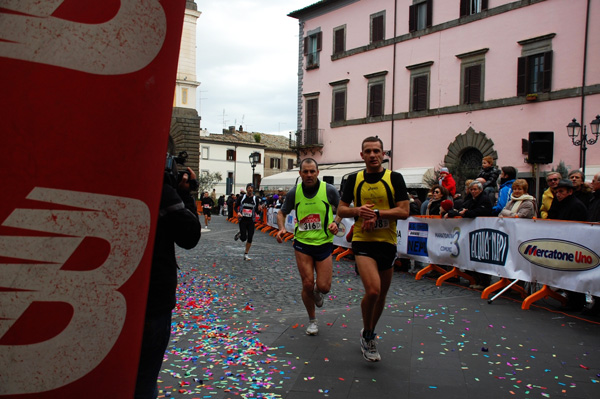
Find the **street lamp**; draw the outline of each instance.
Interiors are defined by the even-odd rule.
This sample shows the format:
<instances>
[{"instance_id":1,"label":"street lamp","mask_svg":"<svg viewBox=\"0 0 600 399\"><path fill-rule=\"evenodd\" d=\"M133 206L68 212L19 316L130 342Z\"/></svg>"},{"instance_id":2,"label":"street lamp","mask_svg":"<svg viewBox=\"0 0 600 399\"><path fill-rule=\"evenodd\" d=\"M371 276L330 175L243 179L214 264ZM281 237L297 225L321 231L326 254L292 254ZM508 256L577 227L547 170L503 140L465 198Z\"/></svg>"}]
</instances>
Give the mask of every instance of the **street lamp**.
<instances>
[{"instance_id":1,"label":"street lamp","mask_svg":"<svg viewBox=\"0 0 600 399\"><path fill-rule=\"evenodd\" d=\"M571 139L574 146L580 146L581 156L582 162L581 162L583 178L585 181L585 175L586 155L587 145L592 145L596 143L598 139L600 126L600 115L597 115L595 119L590 123L592 134L596 137L588 140L587 135L586 125L584 124L583 128L583 132L580 140L576 140L576 139L581 131L581 126L574 117L571 122L567 126L568 135Z\"/></svg>"},{"instance_id":2,"label":"street lamp","mask_svg":"<svg viewBox=\"0 0 600 399\"><path fill-rule=\"evenodd\" d=\"M258 152L254 152L249 155L249 159L252 169L252 184L254 184L254 173L256 165L260 162L260 160L261 154Z\"/></svg>"}]
</instances>

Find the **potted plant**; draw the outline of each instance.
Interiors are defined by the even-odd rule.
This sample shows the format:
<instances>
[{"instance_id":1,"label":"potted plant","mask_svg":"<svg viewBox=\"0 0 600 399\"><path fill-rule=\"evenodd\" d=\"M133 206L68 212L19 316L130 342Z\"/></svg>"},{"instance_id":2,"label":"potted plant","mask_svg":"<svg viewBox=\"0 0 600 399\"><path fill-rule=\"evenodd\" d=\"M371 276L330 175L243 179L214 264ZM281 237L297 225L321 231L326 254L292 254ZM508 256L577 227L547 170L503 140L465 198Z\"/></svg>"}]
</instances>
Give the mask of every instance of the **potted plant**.
<instances>
[{"instance_id":1,"label":"potted plant","mask_svg":"<svg viewBox=\"0 0 600 399\"><path fill-rule=\"evenodd\" d=\"M526 100L529 101L536 101L538 97L539 96L535 93L530 93L532 94L527 94L526 96Z\"/></svg>"}]
</instances>

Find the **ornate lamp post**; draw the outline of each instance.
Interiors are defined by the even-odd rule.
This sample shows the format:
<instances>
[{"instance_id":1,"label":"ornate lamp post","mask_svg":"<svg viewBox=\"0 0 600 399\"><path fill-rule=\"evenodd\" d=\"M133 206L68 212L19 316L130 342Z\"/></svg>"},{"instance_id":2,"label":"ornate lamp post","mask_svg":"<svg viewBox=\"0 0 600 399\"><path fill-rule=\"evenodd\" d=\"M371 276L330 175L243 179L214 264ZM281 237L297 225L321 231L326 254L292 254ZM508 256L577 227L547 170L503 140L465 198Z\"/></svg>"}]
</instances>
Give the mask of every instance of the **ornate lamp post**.
<instances>
[{"instance_id":1,"label":"ornate lamp post","mask_svg":"<svg viewBox=\"0 0 600 399\"><path fill-rule=\"evenodd\" d=\"M579 135L581 131L581 125L577 122L575 118L572 119L572 122L567 125L567 129L568 135L571 138L573 145L580 147L581 155L581 160L582 174L585 181L585 175L586 155L587 145L592 145L596 143L598 139L600 126L600 115L597 115L595 119L590 123L591 131L595 137L588 140L587 135L586 125L584 124L583 128L583 132L581 136L581 140L576 140Z\"/></svg>"},{"instance_id":2,"label":"ornate lamp post","mask_svg":"<svg viewBox=\"0 0 600 399\"><path fill-rule=\"evenodd\" d=\"M254 152L249 155L249 159L252 169L252 184L256 186L254 180L254 174L256 165L260 162L261 154L258 152Z\"/></svg>"}]
</instances>

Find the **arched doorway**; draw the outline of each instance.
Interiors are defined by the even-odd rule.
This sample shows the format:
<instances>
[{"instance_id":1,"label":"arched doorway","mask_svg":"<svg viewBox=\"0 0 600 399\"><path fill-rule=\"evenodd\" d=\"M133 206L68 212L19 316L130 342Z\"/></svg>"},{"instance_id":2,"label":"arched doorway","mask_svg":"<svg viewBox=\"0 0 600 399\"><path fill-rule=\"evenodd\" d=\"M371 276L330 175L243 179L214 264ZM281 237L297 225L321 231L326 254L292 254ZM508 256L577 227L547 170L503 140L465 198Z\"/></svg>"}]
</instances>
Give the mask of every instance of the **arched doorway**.
<instances>
[{"instance_id":1,"label":"arched doorway","mask_svg":"<svg viewBox=\"0 0 600 399\"><path fill-rule=\"evenodd\" d=\"M456 136L454 141L448 147L448 151L444 159L444 163L454 175L457 185L457 191L462 191L465 180L475 178L478 174L481 167L481 162L484 156L492 156L492 158L497 159L497 152L493 149L494 145L493 141L487 137L485 133L477 132L470 126L466 133L462 134Z\"/></svg>"}]
</instances>

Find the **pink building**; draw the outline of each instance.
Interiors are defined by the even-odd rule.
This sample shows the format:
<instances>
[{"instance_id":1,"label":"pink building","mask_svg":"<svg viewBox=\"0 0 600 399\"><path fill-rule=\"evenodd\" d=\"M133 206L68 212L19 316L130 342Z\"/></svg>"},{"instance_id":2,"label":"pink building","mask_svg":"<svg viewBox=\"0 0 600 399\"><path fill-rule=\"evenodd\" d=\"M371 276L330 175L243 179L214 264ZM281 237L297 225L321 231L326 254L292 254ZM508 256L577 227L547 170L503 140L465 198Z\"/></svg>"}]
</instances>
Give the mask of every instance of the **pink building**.
<instances>
[{"instance_id":1,"label":"pink building","mask_svg":"<svg viewBox=\"0 0 600 399\"><path fill-rule=\"evenodd\" d=\"M300 38L299 46L298 141L301 157L313 157L323 164L359 161L360 143L367 136L378 135L390 152L390 169L402 171L409 185L418 187L425 171L458 164L479 166L483 155L492 155L499 166L511 165L518 168L520 177L536 176L534 164L539 163L540 176L563 161L569 170L581 167L581 147L573 145L565 127L574 119L587 127L588 139L595 139L590 124L600 112L600 0L323 0L288 15L299 20ZM586 150L586 181L600 170L600 146L599 142ZM529 140L530 132L554 132L534 135L528 155L523 139Z\"/></svg>"}]
</instances>

